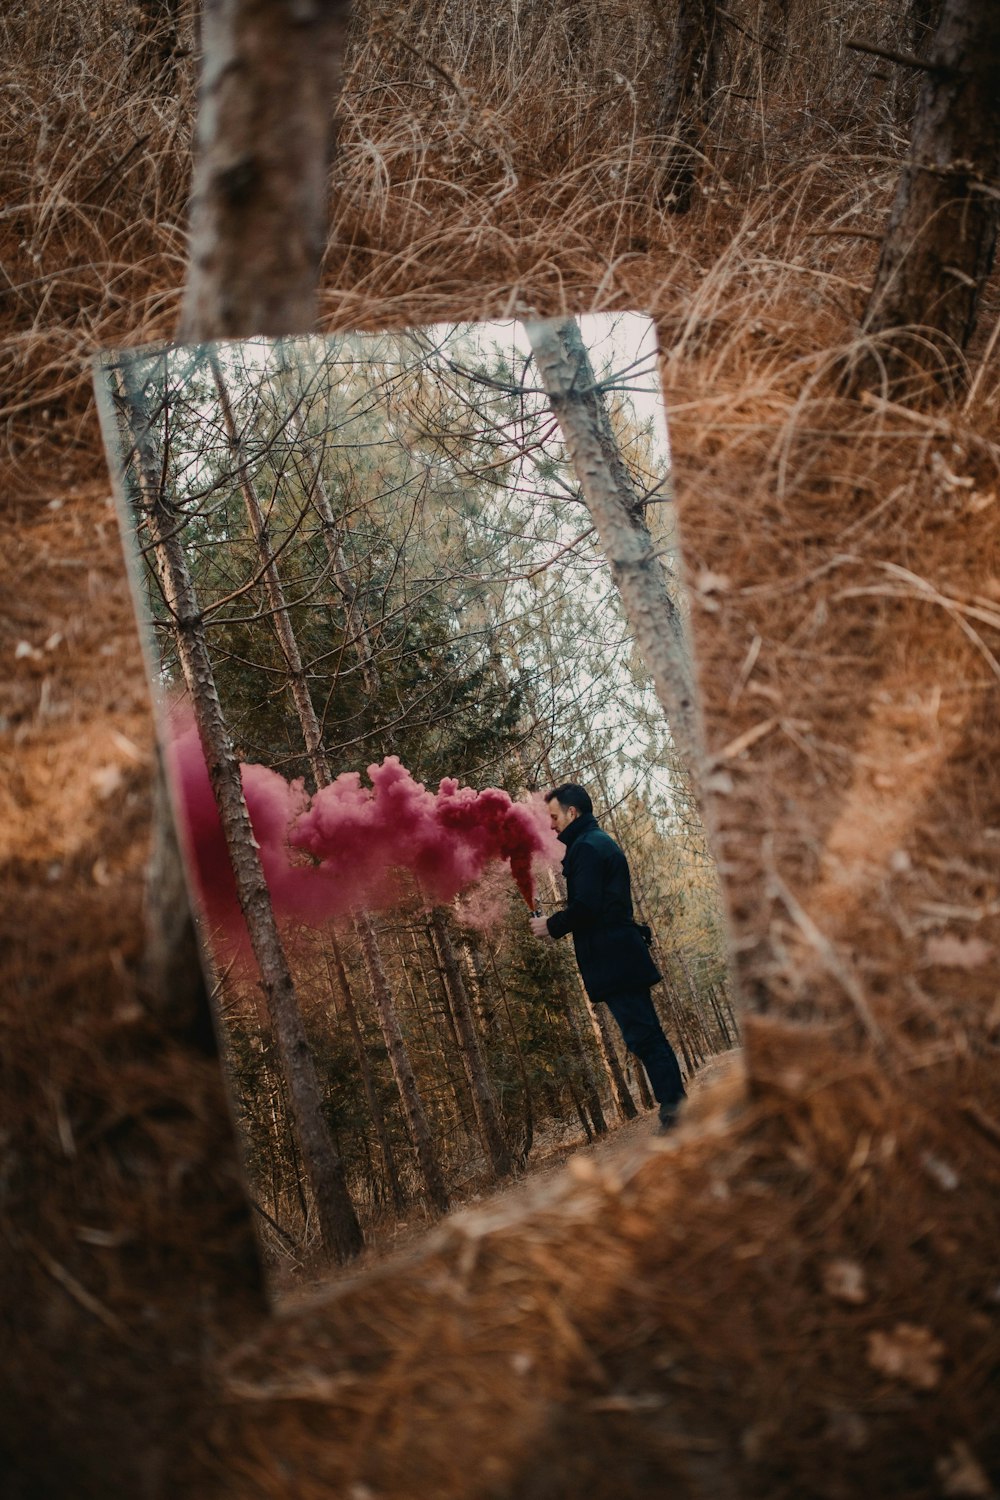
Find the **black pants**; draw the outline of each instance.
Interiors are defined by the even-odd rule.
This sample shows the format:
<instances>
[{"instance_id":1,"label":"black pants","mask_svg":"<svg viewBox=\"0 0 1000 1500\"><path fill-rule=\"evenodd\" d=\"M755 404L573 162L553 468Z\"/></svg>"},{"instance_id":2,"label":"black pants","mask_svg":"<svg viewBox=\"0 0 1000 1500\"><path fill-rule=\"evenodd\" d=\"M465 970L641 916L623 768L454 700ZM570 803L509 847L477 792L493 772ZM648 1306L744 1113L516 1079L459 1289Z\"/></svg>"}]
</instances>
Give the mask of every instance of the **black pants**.
<instances>
[{"instance_id":1,"label":"black pants","mask_svg":"<svg viewBox=\"0 0 1000 1500\"><path fill-rule=\"evenodd\" d=\"M605 1002L619 1026L625 1045L644 1064L655 1099L661 1105L673 1105L685 1097L681 1071L676 1057L663 1031L647 988L610 998Z\"/></svg>"}]
</instances>

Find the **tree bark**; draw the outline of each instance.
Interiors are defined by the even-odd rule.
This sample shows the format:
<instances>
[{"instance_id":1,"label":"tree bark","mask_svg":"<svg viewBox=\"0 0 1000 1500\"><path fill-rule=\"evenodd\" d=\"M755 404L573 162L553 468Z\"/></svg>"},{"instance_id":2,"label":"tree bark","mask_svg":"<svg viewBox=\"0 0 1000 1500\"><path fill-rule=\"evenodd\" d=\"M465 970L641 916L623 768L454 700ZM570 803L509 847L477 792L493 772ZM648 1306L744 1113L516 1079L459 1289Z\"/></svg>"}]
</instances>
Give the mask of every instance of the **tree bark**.
<instances>
[{"instance_id":1,"label":"tree bark","mask_svg":"<svg viewBox=\"0 0 1000 1500\"><path fill-rule=\"evenodd\" d=\"M365 688L370 700L375 701L381 689L381 677L375 660L369 625L357 603L357 596L343 544L344 527L337 517L323 477L320 464L314 461L296 400L290 401L292 429L306 457L315 467L311 487L312 504L320 520L324 545L331 568L331 580L343 603L347 637L354 649ZM280 347L281 370L287 376L299 360L297 354L290 355L288 342Z\"/></svg>"},{"instance_id":2,"label":"tree bark","mask_svg":"<svg viewBox=\"0 0 1000 1500\"><path fill-rule=\"evenodd\" d=\"M329 769L322 742L322 732L310 695L301 656L288 609L283 587L270 546L266 523L243 458L241 441L218 358L213 351L209 358L226 429L231 454L236 466L236 476L246 509L251 531L260 559L273 628L286 665L289 689L304 738L307 756L318 789L330 781Z\"/></svg>"},{"instance_id":3,"label":"tree bark","mask_svg":"<svg viewBox=\"0 0 1000 1500\"><path fill-rule=\"evenodd\" d=\"M414 1148L430 1202L439 1213L446 1213L450 1204L386 972L374 924L366 912L355 913L355 927L361 942L361 952L411 1142ZM348 622L363 678L370 694L378 691L380 680L371 649L368 625L354 600L340 528L321 477L317 469L312 497L322 524L325 548L347 610ZM321 744L320 729L308 692L305 697L302 725L307 746L313 744L316 748L310 758L318 786L327 786L332 778L329 763ZM297 437L301 434L301 423L292 420Z\"/></svg>"},{"instance_id":4,"label":"tree bark","mask_svg":"<svg viewBox=\"0 0 1000 1500\"><path fill-rule=\"evenodd\" d=\"M685 212L690 208L697 177L707 107L715 86L717 17L715 0L677 0L669 26L671 46L657 124L657 135L667 138L666 153L657 173L656 200L659 206L675 213Z\"/></svg>"},{"instance_id":5,"label":"tree bark","mask_svg":"<svg viewBox=\"0 0 1000 1500\"><path fill-rule=\"evenodd\" d=\"M128 359L121 364L121 392L129 410L135 443L136 471L154 559L166 602L172 613L176 644L235 877L238 896L261 977L289 1095L299 1145L314 1197L324 1246L342 1261L362 1248L362 1235L347 1192L343 1169L324 1118L319 1083L301 1019L293 983L277 927L243 792L239 765L230 740L216 685L202 616L185 558L176 515L163 495L143 401Z\"/></svg>"},{"instance_id":6,"label":"tree bark","mask_svg":"<svg viewBox=\"0 0 1000 1500\"><path fill-rule=\"evenodd\" d=\"M325 245L330 137L351 0L207 0L198 33L203 52L191 229L192 251L178 337L191 341L264 332L283 335L306 332L314 325L320 256ZM147 989L156 997L170 996L194 1016L197 1033L206 1039L211 1021L183 865L162 771L158 767L143 962ZM173 13L172 0L150 0L148 10Z\"/></svg>"},{"instance_id":7,"label":"tree bark","mask_svg":"<svg viewBox=\"0 0 1000 1500\"><path fill-rule=\"evenodd\" d=\"M587 1092L586 1102L598 1134L604 1134L607 1130L599 1089L577 1010L570 997L569 985L561 976L558 981L559 997L583 1067ZM576 975L578 992L612 1093L624 1118L629 1118L619 1092L619 1082L624 1085L616 1053L612 1047L609 1054L606 1034L602 1031L596 1011L590 1001L577 968ZM565 885L560 876L550 869L548 875L550 891L555 904L565 903ZM552 782L552 768L546 755L546 770ZM625 1095L631 1100L626 1086Z\"/></svg>"},{"instance_id":8,"label":"tree bark","mask_svg":"<svg viewBox=\"0 0 1000 1500\"><path fill-rule=\"evenodd\" d=\"M331 156L334 105L340 85L341 62L350 10L349 0L206 0L203 17L203 60L192 191L191 259L179 333L186 340L266 334L277 336L307 331L315 322L319 269L326 242L328 173Z\"/></svg>"},{"instance_id":9,"label":"tree bark","mask_svg":"<svg viewBox=\"0 0 1000 1500\"><path fill-rule=\"evenodd\" d=\"M438 1211L446 1212L448 1202L430 1133L384 967L374 926L368 914L358 914L354 923L361 939L362 955L390 1059L410 1137L416 1151L430 1199ZM265 526L257 499L244 471L240 472L240 483L255 540L259 548L274 625L289 671L293 697L317 788L327 787L333 776L322 742L322 733L305 679L301 659L276 566L269 554ZM233 453L239 454L238 435L218 364L213 356L212 365ZM321 508L328 550L333 545L343 572L347 568L339 542L330 543L336 521L324 489L322 494L326 515ZM357 633L357 648L363 669L371 663L363 621ZM399 1205L398 1183L394 1179L394 1197Z\"/></svg>"},{"instance_id":10,"label":"tree bark","mask_svg":"<svg viewBox=\"0 0 1000 1500\"><path fill-rule=\"evenodd\" d=\"M489 961L510 1035L523 1090L524 1129L523 1138L517 1149L518 1165L525 1165L531 1150L534 1136L534 1104L532 1088L518 1034L511 1010L507 992L498 970L494 951L488 949Z\"/></svg>"},{"instance_id":11,"label":"tree bark","mask_svg":"<svg viewBox=\"0 0 1000 1500\"><path fill-rule=\"evenodd\" d=\"M424 960L425 951L415 927L410 929L411 955L405 956L402 941L397 937L397 951L412 1005L419 1024L426 1055L434 1054L438 1060L455 1108L455 1116L465 1134L471 1136L475 1127L470 1115L468 1097L454 1066L459 1050L457 1032L436 954L431 954L440 997L440 1009L436 1014L431 1000L432 986ZM432 1022L441 1021L428 1028L426 1020L429 1015ZM426 933L428 946L433 947L430 935ZM424 1001L418 999L418 987ZM419 984L413 983L415 974Z\"/></svg>"},{"instance_id":12,"label":"tree bark","mask_svg":"<svg viewBox=\"0 0 1000 1500\"><path fill-rule=\"evenodd\" d=\"M265 521L243 459L241 441L218 356L211 351L209 359L231 452L236 465L236 475L260 561L273 627L286 664L290 691L301 729L311 770L318 788L327 785L331 778L329 765L322 742L322 733L311 698L281 579L271 549ZM342 1164L331 1139L330 1145L339 1179L337 1197L338 1213L350 1206L348 1221L338 1233L338 1242L363 1244L363 1238L350 1197Z\"/></svg>"},{"instance_id":13,"label":"tree bark","mask_svg":"<svg viewBox=\"0 0 1000 1500\"><path fill-rule=\"evenodd\" d=\"M513 1163L501 1124L494 1093L487 1073L467 991L443 910L436 908L430 913L430 926L440 959L458 1031L459 1046L473 1104L479 1134L490 1161L494 1177L503 1177L511 1174Z\"/></svg>"},{"instance_id":14,"label":"tree bark","mask_svg":"<svg viewBox=\"0 0 1000 1500\"><path fill-rule=\"evenodd\" d=\"M573 1001L568 981L561 976L557 981L558 995L582 1069L584 1089L584 1102L592 1120L595 1133L601 1136L609 1131L601 1098L597 1075L580 1018L579 1009ZM615 1086L610 1064L594 1011L580 985L581 1004L587 1015L598 1052L601 1058L613 1093Z\"/></svg>"},{"instance_id":15,"label":"tree bark","mask_svg":"<svg viewBox=\"0 0 1000 1500\"><path fill-rule=\"evenodd\" d=\"M701 758L693 687L680 614L668 588L665 573L643 515L642 504L618 448L606 406L575 320L525 323L538 374L560 426L566 447L636 642L651 673L677 749L697 785Z\"/></svg>"},{"instance_id":16,"label":"tree bark","mask_svg":"<svg viewBox=\"0 0 1000 1500\"><path fill-rule=\"evenodd\" d=\"M401 1214L406 1208L406 1198L401 1186L392 1149L371 1066L358 1019L354 995L345 967L339 943L331 931L326 937L344 1004L345 1013L354 1043L364 1091L380 1150L395 1210Z\"/></svg>"},{"instance_id":17,"label":"tree bark","mask_svg":"<svg viewBox=\"0 0 1000 1500\"><path fill-rule=\"evenodd\" d=\"M139 966L139 983L144 998L161 1023L208 1055L220 1055L206 982L207 955L203 954L192 914L184 864L177 839L162 752L157 745L154 774L152 816L154 829L146 872L144 944Z\"/></svg>"},{"instance_id":18,"label":"tree bark","mask_svg":"<svg viewBox=\"0 0 1000 1500\"><path fill-rule=\"evenodd\" d=\"M908 160L900 180L862 328L870 336L898 329L914 329L912 335L893 338L891 348L867 349L858 364L855 385L887 385L897 391L926 370L947 378L955 373L955 350L965 350L974 329L980 296L993 262L1000 206L996 182L1000 171L1000 7L991 0L946 0L940 25L927 54L927 69L920 87Z\"/></svg>"},{"instance_id":19,"label":"tree bark","mask_svg":"<svg viewBox=\"0 0 1000 1500\"><path fill-rule=\"evenodd\" d=\"M606 1064L618 1110L624 1121L637 1118L638 1110L632 1097L618 1053L606 1006L592 1003L584 995L584 1002L591 1016Z\"/></svg>"},{"instance_id":20,"label":"tree bark","mask_svg":"<svg viewBox=\"0 0 1000 1500\"><path fill-rule=\"evenodd\" d=\"M448 1194L441 1173L428 1124L382 962L371 918L365 913L357 913L355 923L373 990L373 996L409 1131L430 1201L438 1213L446 1213L449 1206Z\"/></svg>"}]
</instances>

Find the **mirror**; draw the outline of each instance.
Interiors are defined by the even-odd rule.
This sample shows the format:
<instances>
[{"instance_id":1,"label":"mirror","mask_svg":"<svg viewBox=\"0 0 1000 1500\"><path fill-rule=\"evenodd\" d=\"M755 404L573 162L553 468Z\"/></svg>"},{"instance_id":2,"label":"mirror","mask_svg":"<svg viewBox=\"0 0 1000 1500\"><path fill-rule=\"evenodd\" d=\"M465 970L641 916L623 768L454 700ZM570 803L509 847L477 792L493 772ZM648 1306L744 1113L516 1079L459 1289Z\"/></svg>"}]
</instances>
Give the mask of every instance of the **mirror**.
<instances>
[{"instance_id":1,"label":"mirror","mask_svg":"<svg viewBox=\"0 0 1000 1500\"><path fill-rule=\"evenodd\" d=\"M690 789L625 619L524 324L491 323L145 350L103 356L97 370L99 402L169 776L262 1247L279 1284L423 1228L432 1217L652 1107L648 1080L599 1005L589 1005L568 943L542 943L528 930L529 911L560 906L561 854L541 792L566 780L589 787L600 822L628 854L637 919L652 930L652 955L663 977L652 998L687 1074L735 1043L715 878ZM613 436L661 556L669 566L673 543L669 459L651 322L635 314L583 316L578 325Z\"/></svg>"}]
</instances>

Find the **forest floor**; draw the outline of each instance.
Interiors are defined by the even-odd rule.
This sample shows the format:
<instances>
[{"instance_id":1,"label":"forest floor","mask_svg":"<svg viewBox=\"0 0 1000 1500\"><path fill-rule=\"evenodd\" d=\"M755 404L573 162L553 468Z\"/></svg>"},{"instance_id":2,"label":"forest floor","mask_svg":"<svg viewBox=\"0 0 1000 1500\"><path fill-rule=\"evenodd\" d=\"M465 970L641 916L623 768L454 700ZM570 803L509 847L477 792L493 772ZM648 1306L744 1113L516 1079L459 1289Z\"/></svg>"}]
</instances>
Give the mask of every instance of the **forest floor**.
<instances>
[{"instance_id":1,"label":"forest floor","mask_svg":"<svg viewBox=\"0 0 1000 1500\"><path fill-rule=\"evenodd\" d=\"M558 1180L569 1172L579 1179L592 1170L609 1170L627 1177L651 1155L672 1148L679 1138L676 1132L662 1133L658 1131L656 1111L641 1111L635 1119L613 1125L606 1134L588 1140L581 1129L553 1129L540 1135L523 1170L506 1181L489 1188L478 1188L464 1195L453 1193L453 1207L447 1219L452 1224L459 1215L482 1213L486 1219L515 1219L532 1211L559 1189ZM278 1304L291 1307L320 1288L351 1282L376 1267L389 1267L397 1257L405 1258L419 1252L425 1240L439 1226L437 1221L423 1217L418 1210L405 1220L388 1220L369 1231L367 1248L356 1262L339 1272L306 1264L298 1266L279 1258L271 1266L272 1290ZM705 1086L739 1070L740 1049L736 1048L708 1059L687 1082L689 1101L700 1098Z\"/></svg>"}]
</instances>

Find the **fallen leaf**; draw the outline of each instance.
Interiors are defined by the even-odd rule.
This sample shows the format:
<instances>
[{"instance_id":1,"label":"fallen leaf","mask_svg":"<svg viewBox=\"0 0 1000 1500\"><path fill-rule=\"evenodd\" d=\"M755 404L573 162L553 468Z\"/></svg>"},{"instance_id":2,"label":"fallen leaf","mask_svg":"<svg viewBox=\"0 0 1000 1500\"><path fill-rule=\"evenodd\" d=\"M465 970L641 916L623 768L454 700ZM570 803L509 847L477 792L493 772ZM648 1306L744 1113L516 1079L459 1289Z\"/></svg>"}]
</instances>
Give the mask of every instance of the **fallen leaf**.
<instances>
[{"instance_id":1,"label":"fallen leaf","mask_svg":"<svg viewBox=\"0 0 1000 1500\"><path fill-rule=\"evenodd\" d=\"M859 1305L867 1301L868 1296L863 1269L857 1262L845 1259L835 1259L828 1262L824 1268L823 1277L824 1288L828 1295L853 1305Z\"/></svg>"},{"instance_id":2,"label":"fallen leaf","mask_svg":"<svg viewBox=\"0 0 1000 1500\"><path fill-rule=\"evenodd\" d=\"M940 1362L945 1352L945 1346L928 1328L900 1322L890 1333L876 1331L869 1335L868 1350L868 1363L880 1373L921 1390L932 1390L940 1381Z\"/></svg>"}]
</instances>

